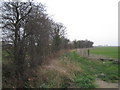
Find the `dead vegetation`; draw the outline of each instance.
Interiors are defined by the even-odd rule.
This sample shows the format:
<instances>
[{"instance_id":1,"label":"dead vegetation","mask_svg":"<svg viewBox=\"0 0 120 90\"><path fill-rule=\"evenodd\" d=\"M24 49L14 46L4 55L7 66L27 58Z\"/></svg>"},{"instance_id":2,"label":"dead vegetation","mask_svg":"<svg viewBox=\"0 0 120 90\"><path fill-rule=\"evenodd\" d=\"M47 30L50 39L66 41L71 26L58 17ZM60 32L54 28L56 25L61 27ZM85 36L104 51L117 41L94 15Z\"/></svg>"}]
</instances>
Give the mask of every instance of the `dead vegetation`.
<instances>
[{"instance_id":1,"label":"dead vegetation","mask_svg":"<svg viewBox=\"0 0 120 90\"><path fill-rule=\"evenodd\" d=\"M79 65L78 65L74 63L71 63L67 58L65 59L55 59L51 60L51 62L47 65L43 65L38 67L37 70L37 77L38 75L37 80L38 81L36 87L48 87L48 88L52 87L56 88L65 87L68 85L70 87L75 87L74 84L74 79L75 75L74 72L82 72L82 70Z\"/></svg>"}]
</instances>

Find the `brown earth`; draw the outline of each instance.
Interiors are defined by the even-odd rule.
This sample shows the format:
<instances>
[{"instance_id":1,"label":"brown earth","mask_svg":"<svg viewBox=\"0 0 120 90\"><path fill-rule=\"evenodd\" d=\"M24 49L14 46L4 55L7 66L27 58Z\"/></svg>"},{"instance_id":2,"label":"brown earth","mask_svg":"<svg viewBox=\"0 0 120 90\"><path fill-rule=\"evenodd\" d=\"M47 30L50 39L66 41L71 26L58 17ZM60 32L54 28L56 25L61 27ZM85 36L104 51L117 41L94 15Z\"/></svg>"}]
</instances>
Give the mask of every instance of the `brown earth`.
<instances>
[{"instance_id":1,"label":"brown earth","mask_svg":"<svg viewBox=\"0 0 120 90\"><path fill-rule=\"evenodd\" d=\"M98 78L97 78L95 82L95 83L98 87L99 88L118 88L118 83L109 83L102 80Z\"/></svg>"}]
</instances>

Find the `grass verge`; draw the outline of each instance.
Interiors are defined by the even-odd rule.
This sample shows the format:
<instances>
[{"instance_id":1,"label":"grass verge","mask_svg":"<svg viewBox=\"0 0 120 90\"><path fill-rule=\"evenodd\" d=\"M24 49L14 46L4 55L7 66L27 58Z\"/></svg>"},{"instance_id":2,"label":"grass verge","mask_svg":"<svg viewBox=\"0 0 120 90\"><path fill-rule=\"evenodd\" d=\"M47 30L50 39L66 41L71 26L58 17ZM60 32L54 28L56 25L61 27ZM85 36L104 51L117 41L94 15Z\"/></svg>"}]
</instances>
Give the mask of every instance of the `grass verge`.
<instances>
[{"instance_id":1,"label":"grass verge","mask_svg":"<svg viewBox=\"0 0 120 90\"><path fill-rule=\"evenodd\" d=\"M118 78L119 80L118 73L118 65L113 63L109 61L103 62L99 61L95 61L87 59L88 58L80 57L74 50L73 52L69 52L62 55L56 60L51 61L51 64L41 67L38 68L38 74L37 81L35 87L46 88L79 88L88 88L86 89L96 88L95 82L96 78L99 78L105 81L110 82L117 82Z\"/></svg>"},{"instance_id":2,"label":"grass verge","mask_svg":"<svg viewBox=\"0 0 120 90\"><path fill-rule=\"evenodd\" d=\"M119 80L118 73L118 64L113 64L112 62L108 61L103 62L99 61L93 61L83 57L81 57L75 52L70 52L72 53L68 53L64 56L66 57L70 59L70 60L76 62L77 64L78 62L81 67L83 71L84 69L84 73L86 73L89 77L89 75L93 77L91 78L96 78L96 77L100 78L105 81L110 82L117 82L118 78Z\"/></svg>"}]
</instances>

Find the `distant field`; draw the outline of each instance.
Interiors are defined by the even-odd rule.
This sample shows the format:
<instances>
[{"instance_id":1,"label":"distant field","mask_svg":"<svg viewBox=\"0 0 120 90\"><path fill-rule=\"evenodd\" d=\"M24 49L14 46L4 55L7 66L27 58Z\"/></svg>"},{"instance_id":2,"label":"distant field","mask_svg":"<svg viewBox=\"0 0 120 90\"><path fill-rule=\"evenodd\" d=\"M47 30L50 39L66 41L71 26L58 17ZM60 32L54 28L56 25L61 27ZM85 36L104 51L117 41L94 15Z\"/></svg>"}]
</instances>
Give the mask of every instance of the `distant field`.
<instances>
[{"instance_id":1,"label":"distant field","mask_svg":"<svg viewBox=\"0 0 120 90\"><path fill-rule=\"evenodd\" d=\"M90 50L90 54L94 54L107 56L113 58L118 58L118 47L96 47Z\"/></svg>"}]
</instances>

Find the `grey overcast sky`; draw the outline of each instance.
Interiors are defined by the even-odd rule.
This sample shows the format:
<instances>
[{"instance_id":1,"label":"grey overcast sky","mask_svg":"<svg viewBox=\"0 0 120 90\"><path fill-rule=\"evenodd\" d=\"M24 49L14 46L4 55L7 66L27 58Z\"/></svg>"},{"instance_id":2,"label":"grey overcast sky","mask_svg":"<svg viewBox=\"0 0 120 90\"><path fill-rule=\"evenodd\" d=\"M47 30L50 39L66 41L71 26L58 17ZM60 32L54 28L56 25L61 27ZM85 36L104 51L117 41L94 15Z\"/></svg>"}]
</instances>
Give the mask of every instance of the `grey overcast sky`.
<instances>
[{"instance_id":1,"label":"grey overcast sky","mask_svg":"<svg viewBox=\"0 0 120 90\"><path fill-rule=\"evenodd\" d=\"M50 16L52 16L53 19L58 22L62 22L67 28L67 35L66 35L71 41L76 39L77 40L83 40L87 39L93 41L94 43L94 45L110 45L114 46L118 45L118 1L120 0L34 0L34 1L43 3L44 4L47 6L47 11Z\"/></svg>"},{"instance_id":2,"label":"grey overcast sky","mask_svg":"<svg viewBox=\"0 0 120 90\"><path fill-rule=\"evenodd\" d=\"M94 46L97 45L106 45L117 46L118 44L118 1L120 0L34 0L32 1L39 2L40 2L44 4L44 5L48 7L46 8L49 15L50 16L54 19L54 21L63 23L67 28L67 38L71 40L72 41L76 39L77 40L86 40L84 39L90 40L94 42ZM24 0L18 0L21 1L26 1Z\"/></svg>"}]
</instances>

